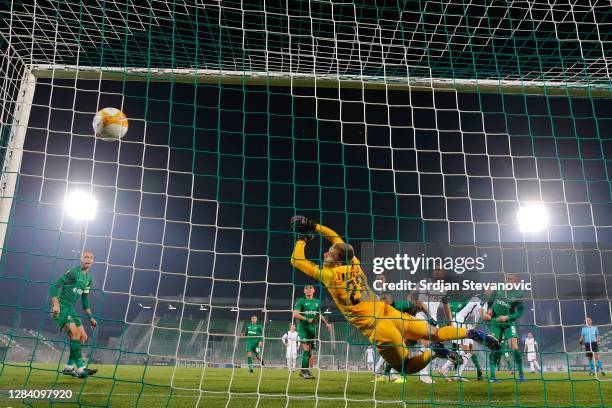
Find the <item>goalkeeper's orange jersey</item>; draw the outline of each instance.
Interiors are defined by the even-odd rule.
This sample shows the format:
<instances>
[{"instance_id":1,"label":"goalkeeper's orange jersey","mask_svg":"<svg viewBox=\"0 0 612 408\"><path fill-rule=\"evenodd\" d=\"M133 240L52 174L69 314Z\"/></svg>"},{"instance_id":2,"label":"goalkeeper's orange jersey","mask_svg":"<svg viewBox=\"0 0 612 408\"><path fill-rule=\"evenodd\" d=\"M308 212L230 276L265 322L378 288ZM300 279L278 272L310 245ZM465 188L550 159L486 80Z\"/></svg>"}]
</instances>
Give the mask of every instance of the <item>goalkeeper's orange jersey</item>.
<instances>
[{"instance_id":1,"label":"goalkeeper's orange jersey","mask_svg":"<svg viewBox=\"0 0 612 408\"><path fill-rule=\"evenodd\" d=\"M321 275L326 275L326 271L331 272L331 281L325 285L330 295L334 300L341 313L353 324L358 328L363 330L372 327L375 311L375 304L376 296L368 284L367 279L360 265L359 261L355 256L350 265L343 265L332 268L324 267Z\"/></svg>"},{"instance_id":2,"label":"goalkeeper's orange jersey","mask_svg":"<svg viewBox=\"0 0 612 408\"><path fill-rule=\"evenodd\" d=\"M375 315L375 308L377 303L383 306L382 302L376 302L376 296L368 284L367 279L360 265L358 258L354 257L349 265L344 265L333 267L325 266L321 269L318 265L306 259L304 254L305 242L300 240L296 244L292 258L292 264L307 275L321 282L326 288L336 304L340 312L352 323L364 332L372 328ZM325 227L318 226L319 231L328 237L335 236L334 232ZM337 237L332 240L332 245L343 241Z\"/></svg>"}]
</instances>

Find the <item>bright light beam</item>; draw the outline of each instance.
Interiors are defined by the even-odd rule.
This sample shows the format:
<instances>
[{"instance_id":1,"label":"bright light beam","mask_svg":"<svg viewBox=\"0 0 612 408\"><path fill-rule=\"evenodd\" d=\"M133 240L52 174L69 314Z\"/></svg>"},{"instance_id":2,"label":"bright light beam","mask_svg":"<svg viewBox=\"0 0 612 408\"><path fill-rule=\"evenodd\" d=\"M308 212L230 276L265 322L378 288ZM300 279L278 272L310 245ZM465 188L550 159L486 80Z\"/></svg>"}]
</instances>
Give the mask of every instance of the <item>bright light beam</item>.
<instances>
[{"instance_id":1,"label":"bright light beam","mask_svg":"<svg viewBox=\"0 0 612 408\"><path fill-rule=\"evenodd\" d=\"M71 217L75 219L89 221L94 220L98 202L94 196L87 192L76 190L66 194L64 202L64 211Z\"/></svg>"},{"instance_id":2,"label":"bright light beam","mask_svg":"<svg viewBox=\"0 0 612 408\"><path fill-rule=\"evenodd\" d=\"M520 231L525 233L538 232L546 228L548 224L548 213L542 204L528 204L520 208L517 215Z\"/></svg>"}]
</instances>

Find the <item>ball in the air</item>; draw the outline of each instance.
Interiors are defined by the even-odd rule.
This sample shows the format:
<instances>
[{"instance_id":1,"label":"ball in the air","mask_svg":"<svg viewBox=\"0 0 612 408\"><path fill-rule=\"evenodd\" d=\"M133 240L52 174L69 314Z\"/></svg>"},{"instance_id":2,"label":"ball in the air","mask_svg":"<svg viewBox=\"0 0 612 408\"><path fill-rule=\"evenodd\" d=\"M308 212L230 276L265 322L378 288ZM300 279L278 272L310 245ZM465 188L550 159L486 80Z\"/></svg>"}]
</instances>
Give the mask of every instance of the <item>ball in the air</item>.
<instances>
[{"instance_id":1,"label":"ball in the air","mask_svg":"<svg viewBox=\"0 0 612 408\"><path fill-rule=\"evenodd\" d=\"M119 140L127 133L128 127L128 120L125 114L121 111L115 108L106 107L97 112L93 120L92 125L96 137L108 140Z\"/></svg>"}]
</instances>

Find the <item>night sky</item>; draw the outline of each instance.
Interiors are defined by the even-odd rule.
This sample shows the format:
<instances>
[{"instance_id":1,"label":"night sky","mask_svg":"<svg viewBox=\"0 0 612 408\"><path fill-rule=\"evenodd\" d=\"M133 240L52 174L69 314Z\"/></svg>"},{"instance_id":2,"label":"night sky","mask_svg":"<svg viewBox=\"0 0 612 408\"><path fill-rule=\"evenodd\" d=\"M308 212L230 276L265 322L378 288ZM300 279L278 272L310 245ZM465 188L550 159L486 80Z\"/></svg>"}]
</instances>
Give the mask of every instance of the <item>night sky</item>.
<instances>
[{"instance_id":1,"label":"night sky","mask_svg":"<svg viewBox=\"0 0 612 408\"><path fill-rule=\"evenodd\" d=\"M266 308L270 318L290 320L291 296L302 294L300 285L310 282L288 264L294 239L287 222L294 213L307 215L333 228L357 247L364 242L426 242L479 243L548 242L540 256L549 258L552 244L557 262L535 266L528 261L512 263L511 269L538 283L534 298L538 325L580 325L586 309L598 324L610 324L609 294L612 275L600 265L610 265L612 234L610 167L612 155L612 100L604 99L419 91L401 91L130 82L39 80L32 107L14 212L1 264L3 304L0 323L10 325L19 303L22 327L49 328L47 284L75 262L82 247L95 251L93 309L105 319L130 322L140 312L138 302L165 311L168 303L195 315L201 302L210 307L213 318L228 318L231 306L241 307L240 319ZM106 106L121 108L130 118L130 129L120 144L93 139L91 125L94 112ZM96 219L85 226L61 215L65 191L92 186L99 205ZM543 201L551 216L547 233L523 237L515 224L519 202ZM309 245L308 256L318 259L326 245L317 239ZM523 324L535 322L529 306ZM560 327L546 329L557 335ZM574 289L583 282L582 293Z\"/></svg>"}]
</instances>

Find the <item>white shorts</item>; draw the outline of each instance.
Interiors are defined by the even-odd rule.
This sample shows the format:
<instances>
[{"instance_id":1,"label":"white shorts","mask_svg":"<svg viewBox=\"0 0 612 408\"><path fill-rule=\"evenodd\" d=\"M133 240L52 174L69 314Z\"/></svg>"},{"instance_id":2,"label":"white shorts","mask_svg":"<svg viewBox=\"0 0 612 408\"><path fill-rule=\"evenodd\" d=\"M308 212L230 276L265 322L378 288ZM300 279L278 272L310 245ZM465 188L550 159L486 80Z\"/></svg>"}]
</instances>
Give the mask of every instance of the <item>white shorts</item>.
<instances>
[{"instance_id":1,"label":"white shorts","mask_svg":"<svg viewBox=\"0 0 612 408\"><path fill-rule=\"evenodd\" d=\"M416 315L415 317L420 320L426 321L427 322L429 320L427 314L421 311L419 311Z\"/></svg>"},{"instance_id":2,"label":"white shorts","mask_svg":"<svg viewBox=\"0 0 612 408\"><path fill-rule=\"evenodd\" d=\"M465 346L469 346L474 344L473 340L468 338L464 338L464 339L459 340L459 344ZM464 323L462 323L458 325L458 327L463 328L464 328L467 330L473 329L473 326L470 324Z\"/></svg>"},{"instance_id":3,"label":"white shorts","mask_svg":"<svg viewBox=\"0 0 612 408\"><path fill-rule=\"evenodd\" d=\"M536 361L537 360L537 356L535 352L528 352L527 357L528 362Z\"/></svg>"}]
</instances>

